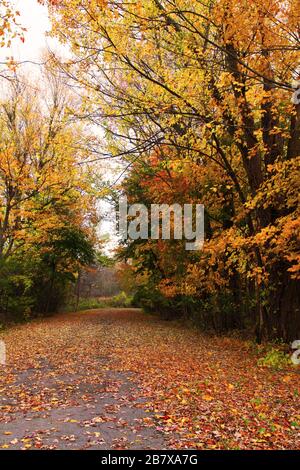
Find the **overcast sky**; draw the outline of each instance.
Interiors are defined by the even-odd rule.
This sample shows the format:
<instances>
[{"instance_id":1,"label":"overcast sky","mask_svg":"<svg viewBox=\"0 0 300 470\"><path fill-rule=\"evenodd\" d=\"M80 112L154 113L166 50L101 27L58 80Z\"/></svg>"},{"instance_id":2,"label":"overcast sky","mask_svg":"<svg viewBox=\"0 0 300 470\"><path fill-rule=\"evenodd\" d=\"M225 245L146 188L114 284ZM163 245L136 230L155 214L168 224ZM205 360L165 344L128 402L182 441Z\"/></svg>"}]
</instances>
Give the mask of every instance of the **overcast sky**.
<instances>
[{"instance_id":1,"label":"overcast sky","mask_svg":"<svg viewBox=\"0 0 300 470\"><path fill-rule=\"evenodd\" d=\"M47 7L40 5L37 0L10 0L15 6L20 13L19 23L28 30L24 33L25 39L24 43L18 38L14 39L10 48L0 48L0 61L5 61L7 57L13 57L16 62L22 62L27 61L39 63L41 60L41 56L45 48L49 47L53 50L61 50L62 46L60 46L57 40L47 36L47 32L50 30L51 26L47 11ZM100 225L99 230L106 239L105 233L110 234L111 241L108 245L106 251L109 252L115 248L116 240L114 233L114 223L105 217ZM101 202L99 209L102 214L108 213L112 213L112 207L108 204ZM33 72L35 68L38 73L38 67L33 64L27 64L24 70ZM106 167L102 169L107 178L110 172L109 167L110 165L106 161ZM100 132L96 128L95 133ZM112 180L116 177L112 174Z\"/></svg>"},{"instance_id":2,"label":"overcast sky","mask_svg":"<svg viewBox=\"0 0 300 470\"><path fill-rule=\"evenodd\" d=\"M47 37L46 33L50 30L50 23L46 7L39 4L37 0L10 0L16 7L16 9L20 12L19 23L28 30L24 33L25 39L24 43L18 38L14 39L10 49L4 49L0 50L1 60L8 56L13 56L16 61L39 61L41 53L48 45L52 48L57 48L57 40Z\"/></svg>"}]
</instances>

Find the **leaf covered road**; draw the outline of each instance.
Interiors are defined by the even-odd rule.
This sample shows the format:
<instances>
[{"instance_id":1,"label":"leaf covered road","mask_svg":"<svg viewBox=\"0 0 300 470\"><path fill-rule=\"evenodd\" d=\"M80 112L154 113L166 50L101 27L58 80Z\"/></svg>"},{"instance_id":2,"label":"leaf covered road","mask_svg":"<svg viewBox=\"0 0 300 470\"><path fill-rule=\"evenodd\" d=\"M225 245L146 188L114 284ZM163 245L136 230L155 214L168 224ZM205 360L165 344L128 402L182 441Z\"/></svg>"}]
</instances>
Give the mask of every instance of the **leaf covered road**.
<instances>
[{"instance_id":1,"label":"leaf covered road","mask_svg":"<svg viewBox=\"0 0 300 470\"><path fill-rule=\"evenodd\" d=\"M165 322L134 309L109 309L73 314L66 314L9 329L1 335L7 346L7 366L1 366L0 387L0 449L155 449L178 448L211 449L300 449L299 434L300 414L299 407L300 379L297 373L281 373L257 366L257 360L247 344L235 339L210 337L170 322Z\"/></svg>"}]
</instances>

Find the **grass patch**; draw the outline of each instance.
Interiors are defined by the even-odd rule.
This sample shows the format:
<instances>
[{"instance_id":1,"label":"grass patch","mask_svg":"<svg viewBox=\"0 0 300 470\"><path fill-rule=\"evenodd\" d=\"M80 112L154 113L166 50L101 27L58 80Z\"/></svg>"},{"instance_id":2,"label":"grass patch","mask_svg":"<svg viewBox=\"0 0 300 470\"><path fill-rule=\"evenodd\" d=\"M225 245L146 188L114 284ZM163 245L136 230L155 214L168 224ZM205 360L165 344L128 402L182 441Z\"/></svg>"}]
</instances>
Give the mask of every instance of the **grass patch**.
<instances>
[{"instance_id":1,"label":"grass patch","mask_svg":"<svg viewBox=\"0 0 300 470\"><path fill-rule=\"evenodd\" d=\"M291 357L292 356L281 349L274 347L273 347L265 353L265 355L261 357L258 361L258 365L264 367L272 368L277 369L284 369L291 366L292 364Z\"/></svg>"},{"instance_id":2,"label":"grass patch","mask_svg":"<svg viewBox=\"0 0 300 470\"><path fill-rule=\"evenodd\" d=\"M75 309L78 311L82 311L86 310L106 308L130 308L132 305L132 297L127 295L125 292L122 292L117 295L113 297L103 298L80 298L77 308L74 305L74 301L70 302L64 309L66 311L72 311Z\"/></svg>"}]
</instances>

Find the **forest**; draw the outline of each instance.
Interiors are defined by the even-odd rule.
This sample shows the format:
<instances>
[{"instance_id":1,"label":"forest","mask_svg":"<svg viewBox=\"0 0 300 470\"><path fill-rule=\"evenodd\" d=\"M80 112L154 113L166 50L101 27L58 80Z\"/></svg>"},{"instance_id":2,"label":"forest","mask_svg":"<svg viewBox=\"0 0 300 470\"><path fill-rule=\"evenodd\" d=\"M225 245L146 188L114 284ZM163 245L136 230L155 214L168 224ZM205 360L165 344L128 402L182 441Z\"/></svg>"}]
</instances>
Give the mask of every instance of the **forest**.
<instances>
[{"instance_id":1,"label":"forest","mask_svg":"<svg viewBox=\"0 0 300 470\"><path fill-rule=\"evenodd\" d=\"M54 324L69 341L68 320L61 327L56 313L66 311L70 297L78 291L81 278L96 269L112 269L123 292L113 300L84 301L91 309L86 326L77 312L74 322L92 351L98 340L93 337L92 326L106 339L101 354L106 356L110 336L115 341L117 358L126 370L147 370L144 386L155 394L155 408L168 431L188 432L177 448L192 448L199 436L190 406L191 394L196 393L189 371L171 366L171 356L177 357L177 343L187 355L187 364L198 363L192 370L200 370L200 356L206 348L214 359L213 338L221 348L225 342L238 362L238 348L246 354L241 361L247 370L247 352L280 345L278 354L287 368L287 354L292 354L290 344L300 339L300 37L299 4L298 0L35 0L36 4L48 12L50 28L46 35L60 46L41 51L40 63L27 66L12 55L0 60L0 331L8 329L8 347L23 335L16 325L20 323L40 339L39 321L44 321L50 336ZM110 251L102 232L103 204L120 217L121 198L150 209L154 205L204 205L204 244L200 250L187 250L184 239L154 237L118 240ZM298 445L294 433L299 428L298 415L292 419L292 431L286 431L286 412L282 399L294 377L287 372L286 381L276 388L281 399L274 405L282 422L268 426L259 422L267 411L259 401L253 405L259 415L255 424L236 424L238 429L246 425L245 435L236 429L229 438L216 417L219 440L205 427L205 448L291 448ZM13 1L0 0L0 50L7 51L13 43L26 44L27 30ZM126 333L122 333L122 312L117 311L115 330L105 309L99 314L104 323L98 324L91 313L98 307L127 308ZM159 356L171 379L162 410L160 391L164 379L158 373L154 387L148 375L154 370L159 371ZM221 394L220 372L215 386L201 392L203 407L214 406L214 394ZM249 365L254 383L272 385ZM296 386L289 393L290 407L296 412ZM224 385L228 393L237 387L232 377ZM39 357L44 339L31 346ZM147 342L148 332L158 349L153 352ZM67 349L67 363L71 368L73 352ZM170 231L175 235L175 217L170 219ZM76 329L74 350L80 347ZM212 377L218 370L207 364ZM178 415L171 415L177 399ZM247 391L242 400L252 403ZM226 400L220 397L223 414ZM119 353L126 346L129 355ZM53 346L51 353L60 363ZM242 410L252 423L252 415ZM173 329L168 340L166 329ZM53 340L59 349L61 340Z\"/></svg>"},{"instance_id":2,"label":"forest","mask_svg":"<svg viewBox=\"0 0 300 470\"><path fill-rule=\"evenodd\" d=\"M50 1L52 34L70 49L70 57L64 58L53 52L45 59L42 87L24 82L13 62L1 74L6 96L1 104L1 220L0 235L1 269L1 312L5 314L56 311L58 298L56 289L63 291L83 264L92 264L97 239L95 228L97 221L96 201L103 198L116 203L120 194L125 194L131 203L138 202L149 206L156 203L202 203L205 208L205 245L199 252L187 252L181 240L129 240L118 249L118 259L124 261L121 274L135 290L135 302L168 317L191 316L199 326L221 332L233 329L250 329L258 340L278 338L289 341L300 335L299 292L299 156L300 147L299 62L299 17L296 11L297 2L263 1L242 2L230 1L172 1L114 2ZM92 166L101 160L111 161L121 159L125 169L115 185L107 186ZM2 6L2 45L23 32L13 11L5 1Z\"/></svg>"}]
</instances>

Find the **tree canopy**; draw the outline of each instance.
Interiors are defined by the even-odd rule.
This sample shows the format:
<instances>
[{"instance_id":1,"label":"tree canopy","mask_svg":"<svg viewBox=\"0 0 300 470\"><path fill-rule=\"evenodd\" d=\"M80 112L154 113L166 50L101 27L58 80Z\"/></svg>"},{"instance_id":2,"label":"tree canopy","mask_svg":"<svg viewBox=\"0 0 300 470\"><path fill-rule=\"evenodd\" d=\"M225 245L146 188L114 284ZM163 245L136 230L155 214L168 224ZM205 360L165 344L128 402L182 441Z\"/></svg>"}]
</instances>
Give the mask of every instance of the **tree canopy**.
<instances>
[{"instance_id":1,"label":"tree canopy","mask_svg":"<svg viewBox=\"0 0 300 470\"><path fill-rule=\"evenodd\" d=\"M105 131L107 146L100 158L124 158L127 175L121 189L131 200L145 203L180 202L204 203L206 210L206 243L203 251L195 255L186 254L181 245L162 241L133 242L126 249L134 261L132 270L143 271L143 282L151 282L166 299L190 298L191 302L213 297L213 310L220 310L223 303L222 296L226 291L239 312L244 309L246 318L256 318L258 335L290 337L299 326L299 300L296 294L299 276L299 134L300 104L292 96L299 77L299 27L296 1L256 0L237 2L233 0L204 1L185 0L109 1L61 0L50 5L54 35L72 48L72 58L60 64L66 75L81 87L84 101L82 113L88 116ZM231 321L238 324L242 319L238 318Z\"/></svg>"}]
</instances>

